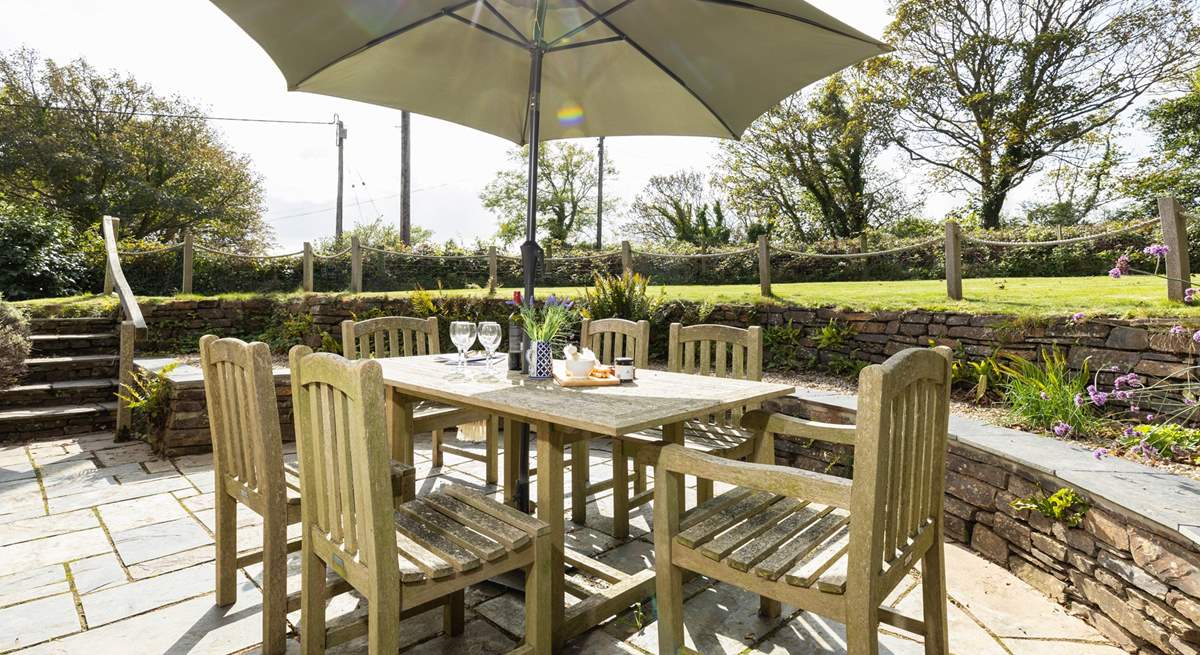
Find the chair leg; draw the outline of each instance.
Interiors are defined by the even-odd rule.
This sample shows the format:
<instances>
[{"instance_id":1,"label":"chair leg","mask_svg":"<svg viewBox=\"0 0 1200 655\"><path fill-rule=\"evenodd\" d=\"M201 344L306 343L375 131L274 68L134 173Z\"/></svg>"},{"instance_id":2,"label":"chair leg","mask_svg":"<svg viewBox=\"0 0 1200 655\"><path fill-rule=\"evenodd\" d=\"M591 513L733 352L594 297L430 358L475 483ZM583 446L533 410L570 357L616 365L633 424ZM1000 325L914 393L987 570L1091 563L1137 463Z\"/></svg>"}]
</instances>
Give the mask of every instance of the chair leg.
<instances>
[{"instance_id":1,"label":"chair leg","mask_svg":"<svg viewBox=\"0 0 1200 655\"><path fill-rule=\"evenodd\" d=\"M879 655L878 642L878 631L879 625L878 608L873 606L859 612L855 607L848 608L846 631L847 655Z\"/></svg>"},{"instance_id":2,"label":"chair leg","mask_svg":"<svg viewBox=\"0 0 1200 655\"><path fill-rule=\"evenodd\" d=\"M696 503L699 505L712 499L714 494L714 484L711 479L697 478Z\"/></svg>"},{"instance_id":3,"label":"chair leg","mask_svg":"<svg viewBox=\"0 0 1200 655\"><path fill-rule=\"evenodd\" d=\"M553 649L552 616L552 592L550 563L552 542L549 535L535 537L535 553L534 564L526 570L525 619L525 645L530 646L534 654L552 653Z\"/></svg>"},{"instance_id":4,"label":"chair leg","mask_svg":"<svg viewBox=\"0 0 1200 655\"><path fill-rule=\"evenodd\" d=\"M581 439L570 444L572 462L571 469L572 509L572 521L577 524L586 525L587 492L590 482L590 472L589 439Z\"/></svg>"},{"instance_id":5,"label":"chair leg","mask_svg":"<svg viewBox=\"0 0 1200 655\"><path fill-rule=\"evenodd\" d=\"M782 613L782 602L765 596L760 596L760 606L758 612L759 616L769 619L779 618Z\"/></svg>"},{"instance_id":6,"label":"chair leg","mask_svg":"<svg viewBox=\"0 0 1200 655\"><path fill-rule=\"evenodd\" d=\"M628 467L629 463L625 454L625 443L620 439L612 439L613 491L613 534L614 538L623 540L629 537L629 530L630 494L628 476Z\"/></svg>"},{"instance_id":7,"label":"chair leg","mask_svg":"<svg viewBox=\"0 0 1200 655\"><path fill-rule=\"evenodd\" d=\"M286 652L287 616L287 542L286 527L283 516L269 516L264 516L263 591L263 655L282 655Z\"/></svg>"},{"instance_id":8,"label":"chair leg","mask_svg":"<svg viewBox=\"0 0 1200 655\"><path fill-rule=\"evenodd\" d=\"M237 552L236 531L237 501L225 491L223 484L219 480L214 493L215 503L216 545L215 549L216 587L216 604L220 606L232 605L237 600L237 570L236 566ZM221 476L219 468L216 475Z\"/></svg>"},{"instance_id":9,"label":"chair leg","mask_svg":"<svg viewBox=\"0 0 1200 655\"><path fill-rule=\"evenodd\" d=\"M489 416L487 420L486 441L485 482L489 485L495 485L498 480L498 476L499 424L499 418L495 416Z\"/></svg>"},{"instance_id":10,"label":"chair leg","mask_svg":"<svg viewBox=\"0 0 1200 655\"><path fill-rule=\"evenodd\" d=\"M515 502L515 494L517 483L519 449L516 425L513 421L508 420L503 427L504 448L503 495L504 503L511 505Z\"/></svg>"},{"instance_id":11,"label":"chair leg","mask_svg":"<svg viewBox=\"0 0 1200 655\"><path fill-rule=\"evenodd\" d=\"M432 466L435 468L443 466L443 456L441 448L443 436L443 430L432 430L431 443L431 450Z\"/></svg>"},{"instance_id":12,"label":"chair leg","mask_svg":"<svg viewBox=\"0 0 1200 655\"><path fill-rule=\"evenodd\" d=\"M639 465L635 463L634 468L634 493L639 494L644 492L647 490L648 478L648 467Z\"/></svg>"},{"instance_id":13,"label":"chair leg","mask_svg":"<svg viewBox=\"0 0 1200 655\"><path fill-rule=\"evenodd\" d=\"M452 636L458 636L462 634L464 630L465 620L465 591L461 590L450 594L443 608L443 629L446 634Z\"/></svg>"},{"instance_id":14,"label":"chair leg","mask_svg":"<svg viewBox=\"0 0 1200 655\"><path fill-rule=\"evenodd\" d=\"M945 558L942 544L940 540L923 555L922 566L923 618L926 631L924 642L926 655L945 655L949 653L948 642L948 619L945 574Z\"/></svg>"},{"instance_id":15,"label":"chair leg","mask_svg":"<svg viewBox=\"0 0 1200 655\"><path fill-rule=\"evenodd\" d=\"M325 651L326 625L325 607L326 595L326 564L311 549L309 539L305 539L302 549L301 594L301 622L300 626L301 648L303 655L322 655Z\"/></svg>"}]
</instances>

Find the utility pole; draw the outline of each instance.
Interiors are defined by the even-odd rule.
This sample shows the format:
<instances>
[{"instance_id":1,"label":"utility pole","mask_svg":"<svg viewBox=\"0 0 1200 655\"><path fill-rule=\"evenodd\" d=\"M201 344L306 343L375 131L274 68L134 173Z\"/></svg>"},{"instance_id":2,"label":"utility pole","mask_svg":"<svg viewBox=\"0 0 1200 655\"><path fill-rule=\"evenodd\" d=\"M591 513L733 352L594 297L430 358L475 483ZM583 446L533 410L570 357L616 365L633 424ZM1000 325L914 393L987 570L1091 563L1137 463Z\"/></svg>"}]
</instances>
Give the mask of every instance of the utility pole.
<instances>
[{"instance_id":1,"label":"utility pole","mask_svg":"<svg viewBox=\"0 0 1200 655\"><path fill-rule=\"evenodd\" d=\"M401 117L401 180L400 216L400 231L402 240L406 245L411 245L411 218L410 211L411 207L410 168L410 113L402 110Z\"/></svg>"},{"instance_id":2,"label":"utility pole","mask_svg":"<svg viewBox=\"0 0 1200 655\"><path fill-rule=\"evenodd\" d=\"M347 132L341 119L335 114L334 118L336 130L336 142L338 153L337 194L335 237L340 239L343 233L343 192L344 170L344 141L347 135Z\"/></svg>"},{"instance_id":3,"label":"utility pole","mask_svg":"<svg viewBox=\"0 0 1200 655\"><path fill-rule=\"evenodd\" d=\"M605 163L604 148L604 136L600 136L598 143L598 161L599 165L598 169L597 192L597 218L595 248L598 250L602 248L603 201L603 183Z\"/></svg>"}]
</instances>

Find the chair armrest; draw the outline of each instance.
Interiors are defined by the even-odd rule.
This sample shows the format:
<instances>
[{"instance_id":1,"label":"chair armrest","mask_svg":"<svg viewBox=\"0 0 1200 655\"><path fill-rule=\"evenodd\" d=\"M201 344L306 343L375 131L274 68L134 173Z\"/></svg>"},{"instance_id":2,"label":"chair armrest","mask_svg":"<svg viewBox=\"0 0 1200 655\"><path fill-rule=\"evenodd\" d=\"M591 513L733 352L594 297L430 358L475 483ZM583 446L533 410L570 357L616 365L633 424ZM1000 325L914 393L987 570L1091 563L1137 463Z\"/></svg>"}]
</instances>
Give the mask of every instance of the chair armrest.
<instances>
[{"instance_id":1,"label":"chair armrest","mask_svg":"<svg viewBox=\"0 0 1200 655\"><path fill-rule=\"evenodd\" d=\"M742 416L741 426L746 429L849 445L855 445L856 426L851 425L843 425L809 421L779 413L762 410L753 410Z\"/></svg>"},{"instance_id":2,"label":"chair armrest","mask_svg":"<svg viewBox=\"0 0 1200 655\"><path fill-rule=\"evenodd\" d=\"M796 468L731 460L691 450L676 444L662 447L658 461L658 468L667 473L692 475L701 478L747 488L849 509L852 484L851 480Z\"/></svg>"}]
</instances>

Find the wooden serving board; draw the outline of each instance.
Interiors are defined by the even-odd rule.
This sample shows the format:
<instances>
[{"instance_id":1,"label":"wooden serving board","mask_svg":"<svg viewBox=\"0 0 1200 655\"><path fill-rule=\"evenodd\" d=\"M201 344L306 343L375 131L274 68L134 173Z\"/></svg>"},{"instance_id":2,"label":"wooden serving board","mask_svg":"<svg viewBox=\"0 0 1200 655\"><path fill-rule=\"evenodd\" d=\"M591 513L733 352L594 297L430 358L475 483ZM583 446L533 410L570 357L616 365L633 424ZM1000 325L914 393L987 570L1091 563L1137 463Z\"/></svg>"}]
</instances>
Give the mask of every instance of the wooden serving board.
<instances>
[{"instance_id":1,"label":"wooden serving board","mask_svg":"<svg viewBox=\"0 0 1200 655\"><path fill-rule=\"evenodd\" d=\"M593 387L616 386L620 386L620 380L613 376L602 378L593 377L581 378L567 376L564 370L554 370L554 378L559 385L566 388L583 387Z\"/></svg>"}]
</instances>

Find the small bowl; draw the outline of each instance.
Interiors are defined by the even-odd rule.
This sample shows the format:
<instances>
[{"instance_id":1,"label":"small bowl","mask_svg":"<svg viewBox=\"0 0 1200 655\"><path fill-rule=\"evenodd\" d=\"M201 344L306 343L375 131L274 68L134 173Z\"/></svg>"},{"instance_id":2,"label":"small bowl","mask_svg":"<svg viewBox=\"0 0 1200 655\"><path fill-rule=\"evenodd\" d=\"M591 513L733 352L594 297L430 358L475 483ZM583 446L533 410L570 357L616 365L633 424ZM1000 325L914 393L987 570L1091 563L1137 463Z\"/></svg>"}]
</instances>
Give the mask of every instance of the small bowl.
<instances>
[{"instance_id":1,"label":"small bowl","mask_svg":"<svg viewBox=\"0 0 1200 655\"><path fill-rule=\"evenodd\" d=\"M565 368L568 376L576 378L585 378L589 376L596 363L594 359L581 359L569 359L565 360Z\"/></svg>"}]
</instances>

